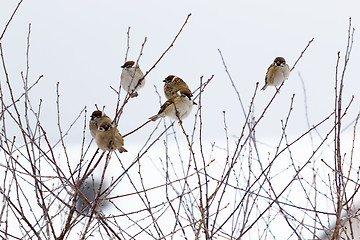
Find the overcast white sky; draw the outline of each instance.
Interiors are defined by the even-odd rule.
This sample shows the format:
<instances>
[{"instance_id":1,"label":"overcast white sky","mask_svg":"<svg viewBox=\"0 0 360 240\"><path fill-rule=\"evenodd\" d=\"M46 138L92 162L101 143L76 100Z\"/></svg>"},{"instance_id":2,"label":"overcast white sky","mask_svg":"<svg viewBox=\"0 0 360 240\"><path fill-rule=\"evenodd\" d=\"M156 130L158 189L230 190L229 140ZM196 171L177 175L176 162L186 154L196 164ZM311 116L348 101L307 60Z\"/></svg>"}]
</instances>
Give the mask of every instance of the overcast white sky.
<instances>
[{"instance_id":1,"label":"overcast white sky","mask_svg":"<svg viewBox=\"0 0 360 240\"><path fill-rule=\"evenodd\" d=\"M109 86L118 87L122 65L125 57L128 26L131 27L129 59L137 59L142 42L147 39L140 65L144 71L149 69L171 42L188 14L192 14L187 25L174 46L146 79L146 87L140 91L140 97L132 100L127 106L119 127L121 132L128 132L142 123L159 109L158 97L153 89L155 84L163 98L161 79L170 74L174 74L183 78L193 90L198 86L200 76L208 77L216 75L203 96L204 117L212 131L206 133L210 139L224 137L222 111L226 111L231 132L237 134L244 119L236 96L226 75L217 49L221 49L244 104L248 106L256 81L263 85L266 69L276 56L284 56L291 67L311 38L315 38L313 43L292 73L258 130L257 134L270 136L280 130L280 120L286 117L292 94L296 95L294 104L293 125L289 126L289 134L297 134L307 129L304 116L304 96L301 82L298 76L300 71L305 83L309 106L310 124L315 124L333 109L334 76L337 50L344 53L347 39L348 18L352 17L353 28L359 27L358 10L360 6L358 1L182 1L138 1L134 2L108 1L67 1L25 0L13 20L2 42L8 69L14 87L21 87L20 71L25 71L25 53L28 24L31 23L30 80L35 81L39 75L45 75L40 84L30 93L35 106L39 98L43 99L42 121L55 127L55 115L56 83L60 82L61 113L64 127L74 120L82 108L87 107L88 112L93 112L94 104L105 105L108 114L113 116L116 104L116 96ZM359 35L355 32L355 41L345 83L345 101L360 91L359 76ZM0 11L0 31L16 6L16 1L2 1ZM259 92L255 105L256 118L275 91L269 88L264 92ZM359 102L355 95L354 114L359 110ZM131 136L127 141L134 141L142 135L138 133Z\"/></svg>"},{"instance_id":2,"label":"overcast white sky","mask_svg":"<svg viewBox=\"0 0 360 240\"><path fill-rule=\"evenodd\" d=\"M146 79L146 85L139 93L139 97L130 100L121 118L119 129L121 133L127 133L143 123L158 111L159 101L154 84L164 101L162 80L169 74L175 74L184 79L193 90L198 87L200 76L205 80L214 75L213 80L205 90L203 97L204 136L208 141L224 140L223 111L226 111L229 135L238 136L244 123L244 117L236 95L225 72L218 50L222 51L229 70L245 106L248 107L257 81L262 87L267 68L276 56L283 56L291 67L311 38L314 40L257 128L257 140L264 142L274 149L281 134L281 119L285 119L289 111L291 97L295 94L294 107L287 133L296 138L308 129L305 116L304 91L298 73L302 75L306 90L310 125L316 124L334 110L334 83L337 52L341 51L341 68L346 47L349 17L352 17L352 26L356 29L353 48L345 79L344 104L348 104L351 94L355 96L353 105L344 121L344 126L355 118L360 108L359 94L360 90L360 36L359 1L310 0L294 1L187 1L153 1L143 0L132 2L127 1L61 0L24 0L1 41L12 86L16 94L22 93L22 82L20 72L26 70L26 42L28 27L31 22L30 53L30 83L34 82L40 75L44 75L43 80L30 92L33 108L37 107L40 97L42 101L41 120L52 142L58 139L56 108L56 83L60 82L60 101L62 126L65 130L85 106L88 110L87 118L95 108L93 105L106 106L106 113L113 117L117 98L110 86L118 88L127 45L127 29L131 26L129 60L137 60L144 37L148 38L139 64L144 72L152 66L169 45L184 22L188 14L192 14L186 26L173 47ZM17 5L15 0L0 0L0 33ZM255 118L259 117L275 90L270 87L258 93L255 102ZM124 139L130 149L137 145L154 128L155 122ZM84 122L82 116L66 140L75 145L81 143ZM193 124L194 114L183 122L189 131ZM326 133L333 121L319 129L322 134ZM0 72L1 87L5 87L3 71ZM128 152L127 158L131 158L137 154ZM296 149L301 157L302 149ZM278 140L272 141L273 135Z\"/></svg>"}]
</instances>

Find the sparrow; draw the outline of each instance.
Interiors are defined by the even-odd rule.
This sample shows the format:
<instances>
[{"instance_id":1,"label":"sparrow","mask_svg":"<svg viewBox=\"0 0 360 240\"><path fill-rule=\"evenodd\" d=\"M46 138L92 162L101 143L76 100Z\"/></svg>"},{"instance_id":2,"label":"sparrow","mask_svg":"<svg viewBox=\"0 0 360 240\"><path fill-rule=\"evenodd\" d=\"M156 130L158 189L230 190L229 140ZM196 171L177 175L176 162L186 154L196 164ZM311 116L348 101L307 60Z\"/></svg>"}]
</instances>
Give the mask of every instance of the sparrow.
<instances>
[{"instance_id":1,"label":"sparrow","mask_svg":"<svg viewBox=\"0 0 360 240\"><path fill-rule=\"evenodd\" d=\"M101 150L106 151L113 151L117 149L118 149L120 153L128 151L123 147L124 143L123 139L117 128L110 122L108 121L104 121L102 122L101 122L98 128L98 131L96 135L96 143Z\"/></svg>"},{"instance_id":2,"label":"sparrow","mask_svg":"<svg viewBox=\"0 0 360 240\"><path fill-rule=\"evenodd\" d=\"M197 105L191 99L191 92L187 90L180 90L180 95L174 97L167 100L160 108L159 113L149 118L150 120L155 121L160 118L167 116L173 119L182 121L181 120L188 116L192 109L193 105Z\"/></svg>"},{"instance_id":3,"label":"sparrow","mask_svg":"<svg viewBox=\"0 0 360 240\"><path fill-rule=\"evenodd\" d=\"M164 93L167 99L170 99L175 97L176 96L180 96L180 93L179 95L178 91L183 90L187 90L190 94L191 97L192 95L191 91L188 86L182 79L178 77L173 75L169 75L162 81L165 82L164 87Z\"/></svg>"},{"instance_id":4,"label":"sparrow","mask_svg":"<svg viewBox=\"0 0 360 240\"><path fill-rule=\"evenodd\" d=\"M135 97L139 96L137 91L145 85L145 82L144 75L138 65L135 66L135 62L133 61L128 61L124 63L124 65L120 67L123 68L121 75L121 84L124 90L128 92L130 95L130 97Z\"/></svg>"},{"instance_id":5,"label":"sparrow","mask_svg":"<svg viewBox=\"0 0 360 240\"><path fill-rule=\"evenodd\" d=\"M276 57L274 61L269 67L266 74L265 80L265 84L261 89L261 90L265 90L268 86L275 86L275 88L279 91L276 87L277 86L281 84L288 78L290 73L290 69L288 65L283 57Z\"/></svg>"},{"instance_id":6,"label":"sparrow","mask_svg":"<svg viewBox=\"0 0 360 240\"><path fill-rule=\"evenodd\" d=\"M97 131L98 133L98 128L101 122L105 121L110 122L112 122L111 118L109 118L106 114L99 110L95 110L90 117L89 126L90 132L92 137L95 139L96 135Z\"/></svg>"}]
</instances>

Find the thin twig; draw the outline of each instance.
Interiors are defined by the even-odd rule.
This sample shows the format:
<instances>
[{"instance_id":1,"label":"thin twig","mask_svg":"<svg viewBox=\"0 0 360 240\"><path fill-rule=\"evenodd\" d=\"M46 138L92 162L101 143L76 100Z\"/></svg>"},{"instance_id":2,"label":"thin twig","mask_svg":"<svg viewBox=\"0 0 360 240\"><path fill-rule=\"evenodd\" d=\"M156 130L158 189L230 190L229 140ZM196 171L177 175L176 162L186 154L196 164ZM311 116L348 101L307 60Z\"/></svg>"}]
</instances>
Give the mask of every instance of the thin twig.
<instances>
[{"instance_id":1,"label":"thin twig","mask_svg":"<svg viewBox=\"0 0 360 240\"><path fill-rule=\"evenodd\" d=\"M5 26L5 27L1 35L0 36L0 42L3 37L8 27L13 19L14 16L20 6L23 1L24 0L20 0L12 14Z\"/></svg>"},{"instance_id":2,"label":"thin twig","mask_svg":"<svg viewBox=\"0 0 360 240\"><path fill-rule=\"evenodd\" d=\"M294 68L295 70L295 67L302 57L304 53L305 53L307 49L313 41L314 39L313 37L308 43L304 50L303 50L298 58L295 62L291 69L290 70L291 72Z\"/></svg>"}]
</instances>

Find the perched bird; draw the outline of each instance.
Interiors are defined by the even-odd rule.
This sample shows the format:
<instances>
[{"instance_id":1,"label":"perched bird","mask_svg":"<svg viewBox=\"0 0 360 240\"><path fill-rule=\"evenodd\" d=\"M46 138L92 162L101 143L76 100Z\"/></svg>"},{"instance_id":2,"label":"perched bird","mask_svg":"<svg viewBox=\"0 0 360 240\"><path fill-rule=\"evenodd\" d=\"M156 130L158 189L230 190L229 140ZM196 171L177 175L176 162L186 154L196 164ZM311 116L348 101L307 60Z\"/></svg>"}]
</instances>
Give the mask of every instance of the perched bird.
<instances>
[{"instance_id":1,"label":"perched bird","mask_svg":"<svg viewBox=\"0 0 360 240\"><path fill-rule=\"evenodd\" d=\"M145 85L145 82L144 75L138 65L135 66L135 62L133 61L128 61L120 68L123 68L121 76L121 84L124 90L131 94L130 97L135 97L139 96L137 91Z\"/></svg>"},{"instance_id":2,"label":"perched bird","mask_svg":"<svg viewBox=\"0 0 360 240\"><path fill-rule=\"evenodd\" d=\"M192 96L191 91L188 86L182 79L178 77L173 75L169 75L162 81L165 82L164 87L164 93L167 99L170 99L175 97L176 96L180 96L180 93L179 95L178 91L183 90L187 90L190 94L190 96Z\"/></svg>"},{"instance_id":3,"label":"perched bird","mask_svg":"<svg viewBox=\"0 0 360 240\"><path fill-rule=\"evenodd\" d=\"M99 110L95 110L90 117L89 126L90 132L92 137L95 139L96 135L97 131L98 133L98 128L101 122L105 121L108 122L112 122L112 121L106 114Z\"/></svg>"},{"instance_id":4,"label":"perched bird","mask_svg":"<svg viewBox=\"0 0 360 240\"><path fill-rule=\"evenodd\" d=\"M173 119L182 121L181 120L188 116L191 111L194 104L195 104L191 99L191 92L187 90L180 90L180 95L173 98L168 99L161 107L158 113L158 114L155 115L149 118L150 120L155 121L160 118L163 117L167 116Z\"/></svg>"},{"instance_id":5,"label":"perched bird","mask_svg":"<svg viewBox=\"0 0 360 240\"><path fill-rule=\"evenodd\" d=\"M265 84L261 89L261 90L265 90L268 86L274 86L278 90L276 87L277 86L283 83L288 77L290 73L290 69L288 65L283 57L276 57L274 61L269 67L266 74L265 80Z\"/></svg>"},{"instance_id":6,"label":"perched bird","mask_svg":"<svg viewBox=\"0 0 360 240\"><path fill-rule=\"evenodd\" d=\"M120 153L128 151L123 147L124 143L123 139L117 128L115 128L113 124L111 122L107 121L102 121L104 122L101 122L98 128L98 131L96 135L96 142L99 148L103 150L104 151L113 151L117 149L118 149Z\"/></svg>"}]
</instances>

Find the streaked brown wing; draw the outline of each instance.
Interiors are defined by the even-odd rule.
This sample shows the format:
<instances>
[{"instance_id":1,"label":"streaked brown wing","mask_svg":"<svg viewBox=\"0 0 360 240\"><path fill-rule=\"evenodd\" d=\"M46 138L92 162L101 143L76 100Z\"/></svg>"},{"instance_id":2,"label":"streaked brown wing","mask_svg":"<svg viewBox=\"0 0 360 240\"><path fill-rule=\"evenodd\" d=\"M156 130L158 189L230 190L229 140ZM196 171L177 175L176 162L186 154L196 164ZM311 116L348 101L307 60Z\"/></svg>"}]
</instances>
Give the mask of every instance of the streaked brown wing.
<instances>
[{"instance_id":1,"label":"streaked brown wing","mask_svg":"<svg viewBox=\"0 0 360 240\"><path fill-rule=\"evenodd\" d=\"M173 84L175 87L174 91L175 89L175 93L176 92L183 89L189 89L188 85L181 79L181 78L177 77L173 80Z\"/></svg>"},{"instance_id":2,"label":"streaked brown wing","mask_svg":"<svg viewBox=\"0 0 360 240\"><path fill-rule=\"evenodd\" d=\"M274 74L275 69L272 63L267 70L267 72L265 78L265 83L268 84L272 84L273 80L269 78L269 76L273 76Z\"/></svg>"},{"instance_id":3,"label":"streaked brown wing","mask_svg":"<svg viewBox=\"0 0 360 240\"><path fill-rule=\"evenodd\" d=\"M173 102L173 99L170 99L168 100L161 106L159 111L158 114L160 114L165 111L166 108L172 104L173 104L174 100Z\"/></svg>"}]
</instances>

